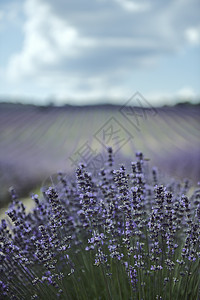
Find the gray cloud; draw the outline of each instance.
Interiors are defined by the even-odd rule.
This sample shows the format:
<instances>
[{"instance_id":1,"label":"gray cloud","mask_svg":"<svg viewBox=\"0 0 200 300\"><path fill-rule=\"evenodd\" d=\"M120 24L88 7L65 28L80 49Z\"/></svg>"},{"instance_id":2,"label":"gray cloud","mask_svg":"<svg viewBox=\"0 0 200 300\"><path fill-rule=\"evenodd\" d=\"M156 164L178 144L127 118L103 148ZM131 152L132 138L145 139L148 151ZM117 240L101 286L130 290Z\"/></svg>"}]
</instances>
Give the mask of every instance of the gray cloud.
<instances>
[{"instance_id":1,"label":"gray cloud","mask_svg":"<svg viewBox=\"0 0 200 300\"><path fill-rule=\"evenodd\" d=\"M163 36L163 30L166 31L165 26L172 29L175 35L179 34L178 30L184 29L188 26L199 24L199 12L200 4L198 0L192 0L162 1L158 0L152 1L143 1L142 3L148 8L140 11L131 11L125 10L118 4L125 2L125 0L117 1L112 0L104 1L100 1L96 0L92 1L85 1L79 0L73 1L64 1L60 0L56 1L50 0L42 0L43 2L51 5L51 9L54 14L62 18L79 29L82 34L95 37L118 37L125 36L133 38L142 36L146 37L150 36L151 37ZM141 3L141 1L129 1L133 2Z\"/></svg>"}]
</instances>

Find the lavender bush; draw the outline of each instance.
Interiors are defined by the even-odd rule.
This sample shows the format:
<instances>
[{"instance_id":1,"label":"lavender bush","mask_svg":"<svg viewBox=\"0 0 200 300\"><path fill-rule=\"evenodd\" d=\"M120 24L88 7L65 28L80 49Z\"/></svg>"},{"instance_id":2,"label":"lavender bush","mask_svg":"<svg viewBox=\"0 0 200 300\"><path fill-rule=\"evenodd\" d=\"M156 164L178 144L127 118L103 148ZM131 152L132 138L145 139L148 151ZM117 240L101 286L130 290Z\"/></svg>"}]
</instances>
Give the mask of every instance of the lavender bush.
<instances>
[{"instance_id":1,"label":"lavender bush","mask_svg":"<svg viewBox=\"0 0 200 300\"><path fill-rule=\"evenodd\" d=\"M7 299L138 299L198 299L200 279L199 262L199 254L200 190L195 191L192 196L188 196L189 185L187 181L182 184L175 182L168 183L164 186L155 169L150 171L142 153L136 153L136 161L132 163L129 173L122 164L118 170L114 170L112 149L108 147L108 160L104 169L100 170L99 176L94 177L83 163L78 167L76 173L76 180L68 182L68 178L61 173L58 174L59 183L55 186L51 187L44 191L44 198L40 199L37 195L31 196L36 205L32 212L27 213L23 204L17 197L15 191L11 188L12 202L7 213L9 220L1 220L0 235L0 258L1 262L0 283L0 299Z\"/></svg>"}]
</instances>

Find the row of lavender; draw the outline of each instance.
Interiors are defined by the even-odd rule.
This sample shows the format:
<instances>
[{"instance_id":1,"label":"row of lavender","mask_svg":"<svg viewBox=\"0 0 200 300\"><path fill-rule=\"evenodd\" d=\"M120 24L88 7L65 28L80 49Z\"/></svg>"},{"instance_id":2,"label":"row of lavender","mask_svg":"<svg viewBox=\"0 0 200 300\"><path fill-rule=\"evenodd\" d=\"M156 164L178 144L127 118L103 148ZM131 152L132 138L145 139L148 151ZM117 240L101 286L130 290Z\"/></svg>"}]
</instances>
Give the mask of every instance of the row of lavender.
<instances>
[{"instance_id":1,"label":"row of lavender","mask_svg":"<svg viewBox=\"0 0 200 300\"><path fill-rule=\"evenodd\" d=\"M122 164L118 170L114 170L112 149L108 147L108 162L95 178L87 169L85 165L81 164L76 171L76 180L69 182L67 177L59 173L59 184L44 191L44 199L39 199L37 195L31 196L36 205L32 212L26 213L23 203L19 201L14 190L12 190L12 203L7 213L9 220L2 220L0 231L0 252L1 268L0 277L1 299L142 299L198 299L200 282L199 265L200 243L199 245L200 221L200 190L195 191L192 196L188 197L189 184L186 180L183 184L176 182L169 183L164 186L155 169L149 171L147 164L142 153L136 153L136 161L132 163L129 173Z\"/></svg>"}]
</instances>

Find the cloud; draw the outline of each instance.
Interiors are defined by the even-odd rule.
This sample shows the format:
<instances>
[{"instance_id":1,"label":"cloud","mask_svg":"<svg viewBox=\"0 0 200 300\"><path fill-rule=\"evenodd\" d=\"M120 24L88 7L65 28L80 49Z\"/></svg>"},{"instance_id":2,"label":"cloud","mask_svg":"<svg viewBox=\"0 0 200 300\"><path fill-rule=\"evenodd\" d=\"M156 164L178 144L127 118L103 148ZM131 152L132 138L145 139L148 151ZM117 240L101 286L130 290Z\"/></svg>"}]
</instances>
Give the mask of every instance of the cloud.
<instances>
[{"instance_id":1,"label":"cloud","mask_svg":"<svg viewBox=\"0 0 200 300\"><path fill-rule=\"evenodd\" d=\"M150 92L145 95L148 100L158 106L161 99L163 100L161 104L166 103L174 105L174 99L176 99L179 101L177 102L186 101L190 101L194 103L197 103L199 100L199 95L195 92L193 88L189 86L184 86L178 90L168 91L158 90Z\"/></svg>"},{"instance_id":2,"label":"cloud","mask_svg":"<svg viewBox=\"0 0 200 300\"><path fill-rule=\"evenodd\" d=\"M127 0L113 0L117 3L125 10L131 12L140 12L148 10L150 6L149 3L145 2L147 3L142 3L138 1L139 2Z\"/></svg>"},{"instance_id":3,"label":"cloud","mask_svg":"<svg viewBox=\"0 0 200 300\"><path fill-rule=\"evenodd\" d=\"M181 99L185 100L192 99L192 100L198 97L197 96L197 95L194 90L190 87L185 87L181 88L177 93L177 96Z\"/></svg>"},{"instance_id":4,"label":"cloud","mask_svg":"<svg viewBox=\"0 0 200 300\"><path fill-rule=\"evenodd\" d=\"M26 1L25 11L28 17L24 27L25 38L22 52L13 56L10 62L8 70L8 76L13 79L17 79L24 76L28 77L30 76L34 76L38 73L50 69L59 65L65 55L69 59L76 55L77 43L81 43L76 29L70 26L63 20L51 14L49 7L45 4L41 5L38 1Z\"/></svg>"},{"instance_id":5,"label":"cloud","mask_svg":"<svg viewBox=\"0 0 200 300\"><path fill-rule=\"evenodd\" d=\"M196 29L200 25L198 12L199 0L180 0L174 1L170 0L163 2L157 0L151 1L111 0L98 0L88 1L76 0L72 1L52 0L26 0L24 10L26 21L23 28L24 32L24 42L21 52L17 53L10 59L7 70L7 79L16 82L33 80L39 88L54 88L55 94L61 97L76 94L81 96L111 94L122 93L123 89L117 86L131 76L133 70L140 68L147 68L158 61L162 56L177 52L188 43L196 43L199 38L199 33Z\"/></svg>"},{"instance_id":6,"label":"cloud","mask_svg":"<svg viewBox=\"0 0 200 300\"><path fill-rule=\"evenodd\" d=\"M200 26L198 27L191 27L187 29L186 28L185 34L186 38L189 42L190 43L195 45L199 45L200 43Z\"/></svg>"}]
</instances>

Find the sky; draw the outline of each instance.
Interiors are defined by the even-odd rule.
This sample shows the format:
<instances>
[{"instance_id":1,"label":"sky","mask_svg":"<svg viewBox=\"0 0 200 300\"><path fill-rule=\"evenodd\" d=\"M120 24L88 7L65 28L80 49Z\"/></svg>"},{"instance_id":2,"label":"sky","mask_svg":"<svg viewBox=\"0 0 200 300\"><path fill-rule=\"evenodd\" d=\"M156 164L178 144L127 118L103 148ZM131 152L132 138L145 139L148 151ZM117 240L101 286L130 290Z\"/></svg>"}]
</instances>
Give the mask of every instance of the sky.
<instances>
[{"instance_id":1,"label":"sky","mask_svg":"<svg viewBox=\"0 0 200 300\"><path fill-rule=\"evenodd\" d=\"M67 104L90 104L102 101L107 101L115 103L129 99L136 91L140 93L154 105L171 104L175 101L185 101L200 102L200 0L194 0L136 0L31 0L0 0L0 97L1 101L6 99L10 101L33 102L37 104L43 104L53 102L58 105Z\"/></svg>"}]
</instances>

